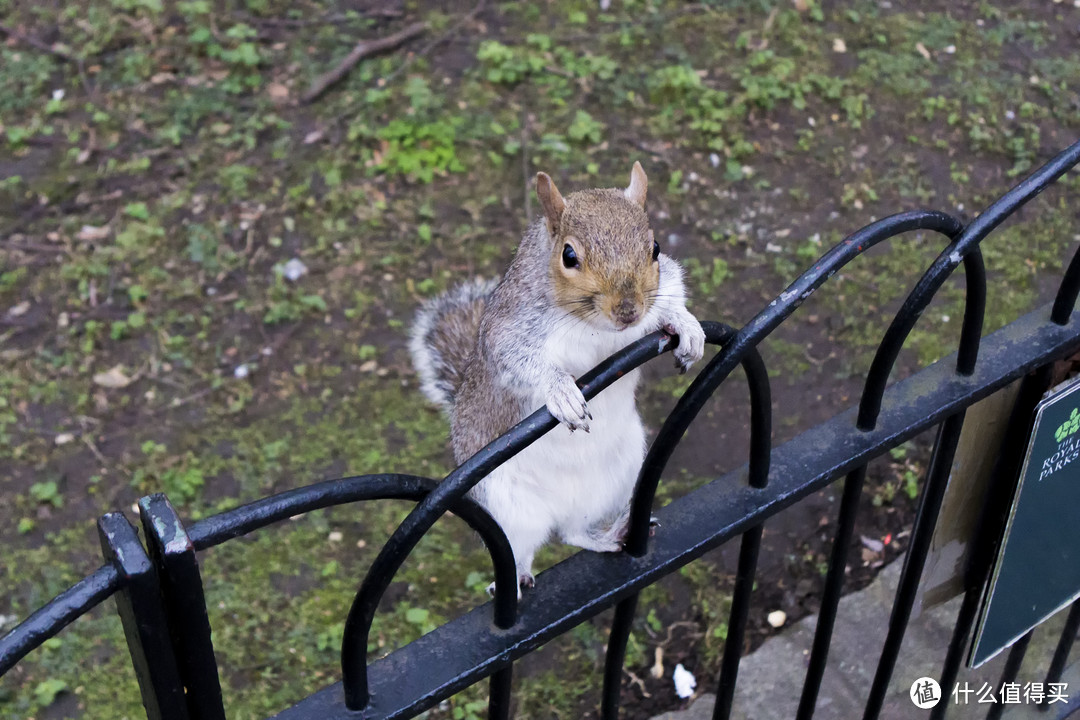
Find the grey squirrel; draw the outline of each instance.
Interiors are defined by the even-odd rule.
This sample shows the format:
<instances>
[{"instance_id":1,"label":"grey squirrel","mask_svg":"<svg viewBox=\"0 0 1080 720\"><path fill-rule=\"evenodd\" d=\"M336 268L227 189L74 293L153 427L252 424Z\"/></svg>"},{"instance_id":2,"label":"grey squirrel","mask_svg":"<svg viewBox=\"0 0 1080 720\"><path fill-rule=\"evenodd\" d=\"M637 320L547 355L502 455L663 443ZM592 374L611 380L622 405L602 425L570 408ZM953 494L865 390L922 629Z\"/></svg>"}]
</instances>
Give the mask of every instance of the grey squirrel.
<instances>
[{"instance_id":1,"label":"grey squirrel","mask_svg":"<svg viewBox=\"0 0 1080 720\"><path fill-rule=\"evenodd\" d=\"M589 189L562 196L548 175L538 172L535 189L544 215L527 228L515 257L502 280L465 283L425 303L417 313L409 346L424 394L448 413L455 460L462 462L544 404L561 424L480 481L468 494L500 524L513 548L520 586L533 586L532 564L535 552L555 534L568 544L599 552L619 551L627 529L629 504L646 447L645 432L633 398L640 372L629 372L587 404L575 380L613 353L659 328L680 338L673 356L682 372L703 356L705 336L699 322L686 308L682 268L659 249L644 209L648 180L640 164L635 161L627 189Z\"/></svg>"}]
</instances>

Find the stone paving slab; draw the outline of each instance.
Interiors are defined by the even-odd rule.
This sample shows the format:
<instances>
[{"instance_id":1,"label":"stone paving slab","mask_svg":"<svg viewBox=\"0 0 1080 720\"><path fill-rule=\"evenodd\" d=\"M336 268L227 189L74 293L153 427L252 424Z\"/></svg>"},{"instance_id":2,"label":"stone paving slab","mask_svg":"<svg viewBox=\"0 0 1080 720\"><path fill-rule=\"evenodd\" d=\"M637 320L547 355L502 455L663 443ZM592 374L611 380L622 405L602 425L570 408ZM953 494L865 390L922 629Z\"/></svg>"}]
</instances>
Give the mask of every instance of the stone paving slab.
<instances>
[{"instance_id":1,"label":"stone paving slab","mask_svg":"<svg viewBox=\"0 0 1080 720\"><path fill-rule=\"evenodd\" d=\"M841 598L828 665L817 703L815 720L855 720L861 716L883 642L902 565L902 557L882 570L871 586ZM804 618L770 640L741 662L732 719L739 720L793 720L805 675L817 615ZM914 619L909 626L880 720L917 720L928 717L930 711L916 708L908 697L912 682L925 675L937 679L960 604L959 597ZM1042 713L1032 705L1007 705L1003 716L1011 720L1056 720L1071 714L1080 718L1080 641L1074 647L1063 681L1068 683L1069 704L1056 703ZM1067 610L1063 611L1035 631L1017 682L1041 682L1060 633ZM697 676L698 688L702 693L686 709L658 715L654 720L711 720L716 678ZM1007 651L975 670L962 669L958 682L978 691L985 682L997 688ZM984 718L991 705L977 703L975 693L967 704L954 704L950 689L949 720Z\"/></svg>"}]
</instances>

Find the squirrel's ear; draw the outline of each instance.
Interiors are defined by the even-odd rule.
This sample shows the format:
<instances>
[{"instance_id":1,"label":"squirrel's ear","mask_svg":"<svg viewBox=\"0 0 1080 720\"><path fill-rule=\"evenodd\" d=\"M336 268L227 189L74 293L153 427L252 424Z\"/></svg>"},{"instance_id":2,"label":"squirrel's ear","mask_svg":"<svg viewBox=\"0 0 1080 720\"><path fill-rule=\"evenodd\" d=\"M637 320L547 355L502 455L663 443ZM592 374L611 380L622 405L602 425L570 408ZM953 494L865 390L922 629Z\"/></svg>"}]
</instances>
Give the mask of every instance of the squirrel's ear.
<instances>
[{"instance_id":1,"label":"squirrel's ear","mask_svg":"<svg viewBox=\"0 0 1080 720\"><path fill-rule=\"evenodd\" d=\"M632 201L644 208L645 204L648 182L647 177L640 163L635 160L631 173L630 185L625 189L624 194L627 199Z\"/></svg>"},{"instance_id":2,"label":"squirrel's ear","mask_svg":"<svg viewBox=\"0 0 1080 720\"><path fill-rule=\"evenodd\" d=\"M546 219L549 232L554 235L559 225L565 207L565 203L562 196L552 180L545 172L538 172L536 178L536 191Z\"/></svg>"}]
</instances>

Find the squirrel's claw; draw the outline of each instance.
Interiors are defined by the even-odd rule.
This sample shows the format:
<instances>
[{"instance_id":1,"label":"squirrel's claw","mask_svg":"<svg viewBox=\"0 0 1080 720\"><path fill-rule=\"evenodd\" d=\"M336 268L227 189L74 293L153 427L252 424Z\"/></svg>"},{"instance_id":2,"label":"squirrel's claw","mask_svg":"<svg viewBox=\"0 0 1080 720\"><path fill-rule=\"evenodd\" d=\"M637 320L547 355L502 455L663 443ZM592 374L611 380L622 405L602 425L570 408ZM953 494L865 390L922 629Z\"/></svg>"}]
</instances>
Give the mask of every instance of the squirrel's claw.
<instances>
[{"instance_id":1,"label":"squirrel's claw","mask_svg":"<svg viewBox=\"0 0 1080 720\"><path fill-rule=\"evenodd\" d=\"M687 372L692 365L704 356L705 335L699 321L688 313L686 318L677 318L664 324L662 329L667 333L679 337L678 345L673 352L675 363L681 374Z\"/></svg>"},{"instance_id":2,"label":"squirrel's claw","mask_svg":"<svg viewBox=\"0 0 1080 720\"><path fill-rule=\"evenodd\" d=\"M553 417L573 431L579 429L589 432L589 421L593 418L587 407L584 397L571 376L567 375L563 376L549 388L546 406Z\"/></svg>"}]
</instances>

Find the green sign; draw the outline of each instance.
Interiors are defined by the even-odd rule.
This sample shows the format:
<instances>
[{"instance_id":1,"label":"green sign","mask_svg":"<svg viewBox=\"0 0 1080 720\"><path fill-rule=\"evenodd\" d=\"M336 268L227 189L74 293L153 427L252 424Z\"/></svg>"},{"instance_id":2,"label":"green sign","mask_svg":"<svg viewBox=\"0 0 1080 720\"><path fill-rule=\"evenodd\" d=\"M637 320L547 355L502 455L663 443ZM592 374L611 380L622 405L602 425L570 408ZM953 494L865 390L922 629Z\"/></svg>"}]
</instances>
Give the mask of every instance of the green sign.
<instances>
[{"instance_id":1,"label":"green sign","mask_svg":"<svg viewBox=\"0 0 1080 720\"><path fill-rule=\"evenodd\" d=\"M1080 377L1049 393L1036 408L1034 427L1003 539L988 587L984 595L980 620L969 659L969 666L977 667L1011 645L1029 631L1080 597Z\"/></svg>"}]
</instances>

